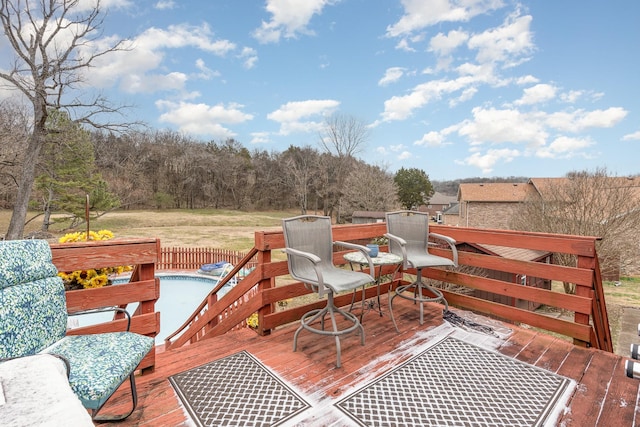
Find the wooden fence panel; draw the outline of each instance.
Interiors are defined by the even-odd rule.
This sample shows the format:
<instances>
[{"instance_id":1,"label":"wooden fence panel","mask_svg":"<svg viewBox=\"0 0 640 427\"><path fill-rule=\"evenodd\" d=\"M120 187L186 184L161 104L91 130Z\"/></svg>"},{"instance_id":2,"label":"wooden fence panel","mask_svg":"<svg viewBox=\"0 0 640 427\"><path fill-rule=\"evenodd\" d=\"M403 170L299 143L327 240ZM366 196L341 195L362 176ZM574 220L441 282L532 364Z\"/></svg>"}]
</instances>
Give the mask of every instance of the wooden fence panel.
<instances>
[{"instance_id":1,"label":"wooden fence panel","mask_svg":"<svg viewBox=\"0 0 640 427\"><path fill-rule=\"evenodd\" d=\"M174 247L162 247L161 254L157 269L162 270L197 270L204 264L211 264L225 261L235 265L243 259L246 254L243 252L224 249L212 248L196 248ZM256 266L257 261L251 261L247 267L252 268Z\"/></svg>"}]
</instances>

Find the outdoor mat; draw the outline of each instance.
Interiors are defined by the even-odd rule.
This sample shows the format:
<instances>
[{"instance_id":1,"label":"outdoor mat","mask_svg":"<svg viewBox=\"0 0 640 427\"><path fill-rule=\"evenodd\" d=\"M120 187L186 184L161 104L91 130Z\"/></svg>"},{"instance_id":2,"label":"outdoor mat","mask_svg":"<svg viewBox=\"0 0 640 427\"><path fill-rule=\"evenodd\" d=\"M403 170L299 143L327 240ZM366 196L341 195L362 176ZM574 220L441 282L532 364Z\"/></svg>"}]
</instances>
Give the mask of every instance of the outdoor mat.
<instances>
[{"instance_id":1,"label":"outdoor mat","mask_svg":"<svg viewBox=\"0 0 640 427\"><path fill-rule=\"evenodd\" d=\"M283 382L277 378L262 364L245 350L199 367L171 376L169 380L197 426L277 426L305 410L309 405Z\"/></svg>"},{"instance_id":2,"label":"outdoor mat","mask_svg":"<svg viewBox=\"0 0 640 427\"><path fill-rule=\"evenodd\" d=\"M542 426L552 412L556 403L570 383L568 379L538 368L450 337L448 337L369 384L349 395L334 405L361 426Z\"/></svg>"}]
</instances>

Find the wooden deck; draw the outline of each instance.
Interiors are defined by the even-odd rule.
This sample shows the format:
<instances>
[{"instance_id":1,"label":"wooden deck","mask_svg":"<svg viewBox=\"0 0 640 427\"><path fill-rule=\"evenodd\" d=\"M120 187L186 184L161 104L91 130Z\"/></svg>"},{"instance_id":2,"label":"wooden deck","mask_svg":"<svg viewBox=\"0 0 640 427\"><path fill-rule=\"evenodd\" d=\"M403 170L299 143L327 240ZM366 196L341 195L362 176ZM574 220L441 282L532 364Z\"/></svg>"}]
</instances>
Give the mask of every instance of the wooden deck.
<instances>
[{"instance_id":1,"label":"wooden deck","mask_svg":"<svg viewBox=\"0 0 640 427\"><path fill-rule=\"evenodd\" d=\"M157 353L155 371L138 377L139 408L120 426L190 426L186 413L168 381L169 376L243 350L248 351L289 384L313 406L301 417L295 418L295 426L342 426L351 424L332 405L351 390L381 375L409 358L434 339L449 334L479 346L539 367L574 380L575 384L565 408L558 413L557 426L634 426L640 424L638 405L640 381L626 377L624 369L625 358L611 353L574 346L567 341L528 329L524 329L480 317L473 319L491 326L498 332L498 337L455 327L442 320L441 306L425 307L425 326L418 325L418 309L408 301L397 299L393 306L401 332L397 334L387 314L381 317L375 312L366 313L363 323L366 331L366 345L361 347L358 336L352 335L342 338L342 368L336 368L335 344L333 338L321 337L305 332L300 334L298 352L292 352L293 335L296 325L283 327L263 338L247 328L174 350ZM124 385L104 409L105 413L121 411L129 402L126 394L128 386ZM466 318L471 313L457 312Z\"/></svg>"}]
</instances>

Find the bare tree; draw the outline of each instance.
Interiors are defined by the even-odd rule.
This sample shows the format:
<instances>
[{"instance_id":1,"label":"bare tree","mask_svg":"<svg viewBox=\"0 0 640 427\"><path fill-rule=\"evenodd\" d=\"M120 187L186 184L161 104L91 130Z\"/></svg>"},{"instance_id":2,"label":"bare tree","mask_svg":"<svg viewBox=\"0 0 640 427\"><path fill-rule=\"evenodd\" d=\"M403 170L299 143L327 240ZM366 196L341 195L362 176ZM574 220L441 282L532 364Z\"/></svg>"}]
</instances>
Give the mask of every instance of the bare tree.
<instances>
[{"instance_id":1,"label":"bare tree","mask_svg":"<svg viewBox=\"0 0 640 427\"><path fill-rule=\"evenodd\" d=\"M605 169L599 169L594 172L572 172L565 178L542 179L538 181L540 186L536 195L522 204L521 209L512 219L511 227L515 229L544 232L599 237L597 249L603 272L618 269L624 272L637 259L638 253L637 233L640 228L640 178L610 177ZM564 265L575 266L576 258L563 254L555 254L554 262ZM566 293L575 293L575 284L564 283Z\"/></svg>"},{"instance_id":2,"label":"bare tree","mask_svg":"<svg viewBox=\"0 0 640 427\"><path fill-rule=\"evenodd\" d=\"M320 135L320 144L324 151L334 157L331 162L331 175L327 183L329 187L320 191L325 194L324 201L324 207L325 215L337 208L336 219L338 223L342 223L341 214L339 209L346 179L355 159L355 155L363 151L370 136L370 130L364 122L350 115L336 113L326 119Z\"/></svg>"},{"instance_id":3,"label":"bare tree","mask_svg":"<svg viewBox=\"0 0 640 427\"><path fill-rule=\"evenodd\" d=\"M399 206L396 187L394 183L393 175L379 167L369 165L363 162L357 162L346 180L341 206L341 210L346 218L351 217L354 211L381 211L383 212L393 210Z\"/></svg>"},{"instance_id":4,"label":"bare tree","mask_svg":"<svg viewBox=\"0 0 640 427\"><path fill-rule=\"evenodd\" d=\"M0 104L0 145L2 149L0 153L0 207L5 208L13 206L19 173L22 167L25 146L21 143L29 136L30 129L28 115L24 108L11 102L5 101Z\"/></svg>"},{"instance_id":5,"label":"bare tree","mask_svg":"<svg viewBox=\"0 0 640 427\"><path fill-rule=\"evenodd\" d=\"M17 239L22 237L29 199L35 178L36 165L46 138L46 123L49 109L71 111L79 114L75 121L102 127L114 127L119 125L99 124L96 118L102 113L119 113L122 107L113 107L101 94L86 99L75 96L74 91L82 82L83 73L100 57L123 48L123 41L119 41L107 48L94 49L94 43L100 36L100 28L103 23L103 14L100 7L100 1L96 0L93 8L85 9L86 2L79 0L42 0L35 2L27 0L0 0L0 20L2 24L4 37L13 50L14 55L7 69L0 72L0 78L12 89L16 90L27 99L32 109L33 117L31 132L26 142L27 146L12 216L6 238Z\"/></svg>"},{"instance_id":6,"label":"bare tree","mask_svg":"<svg viewBox=\"0 0 640 427\"><path fill-rule=\"evenodd\" d=\"M310 147L300 147L290 146L283 154L285 169L285 179L297 201L302 215L308 212L310 199L312 195L311 191L313 187L318 185L319 181L317 166L319 162L319 153Z\"/></svg>"},{"instance_id":7,"label":"bare tree","mask_svg":"<svg viewBox=\"0 0 640 427\"><path fill-rule=\"evenodd\" d=\"M339 157L353 157L357 154L363 151L370 135L369 129L365 123L353 116L337 113L328 117L325 121L320 136L320 144L325 151Z\"/></svg>"}]
</instances>

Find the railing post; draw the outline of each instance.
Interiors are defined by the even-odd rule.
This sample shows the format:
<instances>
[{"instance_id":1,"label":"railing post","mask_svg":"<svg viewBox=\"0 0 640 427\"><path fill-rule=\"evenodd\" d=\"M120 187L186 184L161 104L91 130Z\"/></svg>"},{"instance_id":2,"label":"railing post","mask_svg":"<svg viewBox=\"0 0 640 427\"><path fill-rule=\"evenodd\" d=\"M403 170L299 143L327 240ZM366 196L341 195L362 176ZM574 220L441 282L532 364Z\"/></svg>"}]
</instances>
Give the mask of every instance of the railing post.
<instances>
[{"instance_id":1,"label":"railing post","mask_svg":"<svg viewBox=\"0 0 640 427\"><path fill-rule=\"evenodd\" d=\"M263 267L272 262L272 255L271 246L265 242L265 232L257 232L254 234L255 244L254 249L257 249L257 263L256 268L261 269L261 277L265 277ZM257 333L262 336L270 334L271 330L264 328L264 317L275 312L275 302L271 302L264 305L258 310L258 326L256 330ZM258 283L258 289L257 294L261 294L265 290L275 287L275 277L267 277L261 279Z\"/></svg>"},{"instance_id":2,"label":"railing post","mask_svg":"<svg viewBox=\"0 0 640 427\"><path fill-rule=\"evenodd\" d=\"M592 292L592 288L577 283L576 288L576 295L585 297L589 298L593 298ZM583 256L578 256L577 267L582 268L591 269L593 268L592 264L591 259ZM590 320L588 315L579 313L576 313L574 319L575 323L587 324L588 326Z\"/></svg>"}]
</instances>

